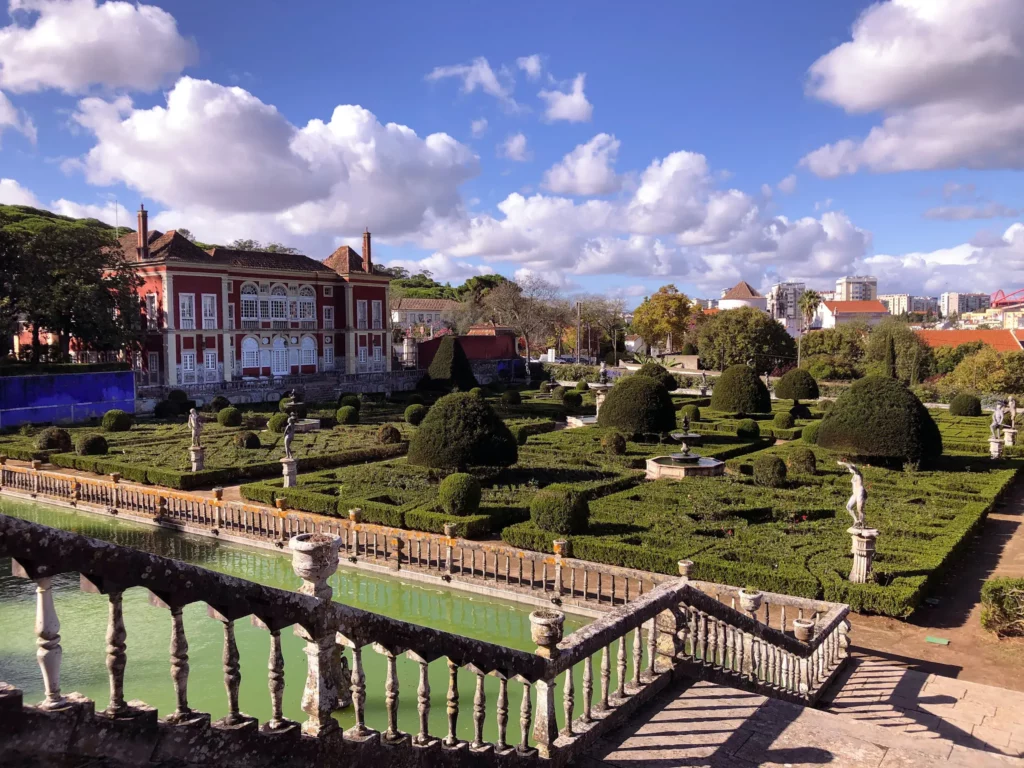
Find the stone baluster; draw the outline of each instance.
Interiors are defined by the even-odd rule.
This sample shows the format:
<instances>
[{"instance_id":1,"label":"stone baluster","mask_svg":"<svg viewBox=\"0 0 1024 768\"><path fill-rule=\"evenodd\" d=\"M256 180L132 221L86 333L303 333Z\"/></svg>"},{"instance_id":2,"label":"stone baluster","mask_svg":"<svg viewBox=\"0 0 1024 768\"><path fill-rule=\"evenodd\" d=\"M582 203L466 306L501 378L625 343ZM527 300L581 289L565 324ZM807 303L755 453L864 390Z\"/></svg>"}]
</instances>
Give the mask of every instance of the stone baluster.
<instances>
[{"instance_id":1,"label":"stone baluster","mask_svg":"<svg viewBox=\"0 0 1024 768\"><path fill-rule=\"evenodd\" d=\"M449 679L449 685L447 697L447 707L448 733L444 741L445 746L454 747L458 744L458 739L456 733L459 710L458 667L456 663L449 659L448 661Z\"/></svg>"},{"instance_id":2,"label":"stone baluster","mask_svg":"<svg viewBox=\"0 0 1024 768\"><path fill-rule=\"evenodd\" d=\"M657 626L657 617L651 619L648 625L648 677L650 681L653 681L657 674L657 667L656 663L658 635ZM683 642L685 645L685 638ZM685 632L685 630L680 631Z\"/></svg>"},{"instance_id":3,"label":"stone baluster","mask_svg":"<svg viewBox=\"0 0 1024 768\"><path fill-rule=\"evenodd\" d=\"M540 679L535 683L537 691L537 713L534 723L533 733L539 754L545 758L553 757L554 743L558 735L555 708L555 679ZM547 609L540 609L530 613L531 637L538 647L535 653L544 658L556 658L559 653L558 644L562 638L565 615L561 612Z\"/></svg>"},{"instance_id":4,"label":"stone baluster","mask_svg":"<svg viewBox=\"0 0 1024 768\"><path fill-rule=\"evenodd\" d=\"M60 672L62 657L62 648L60 644L60 623L55 610L52 591L52 576L42 575L50 570L45 567L33 568L14 561L12 565L12 572L16 577L31 578L36 582L36 606L35 629L37 648L37 658L43 678L45 697L39 707L48 710L57 709L66 705L67 701L61 694L60 681Z\"/></svg>"},{"instance_id":5,"label":"stone baluster","mask_svg":"<svg viewBox=\"0 0 1024 768\"><path fill-rule=\"evenodd\" d=\"M129 709L124 697L124 674L126 666L126 641L127 635L123 617L123 591L111 591L108 597L109 603L108 629L106 634L107 652L106 665L108 670L110 686L110 700L106 711L108 715L116 716L126 713Z\"/></svg>"},{"instance_id":6,"label":"stone baluster","mask_svg":"<svg viewBox=\"0 0 1024 768\"><path fill-rule=\"evenodd\" d=\"M496 714L498 733L497 740L495 744L495 750L502 753L510 748L507 742L507 729L509 712L508 705L507 678L504 674L496 673L499 681L499 688Z\"/></svg>"},{"instance_id":7,"label":"stone baluster","mask_svg":"<svg viewBox=\"0 0 1024 768\"><path fill-rule=\"evenodd\" d=\"M281 630L276 628L270 630L270 651L268 661L268 688L270 693L272 708L271 720L265 724L265 730L277 731L291 724L283 718L284 666L284 660L281 645Z\"/></svg>"},{"instance_id":8,"label":"stone baluster","mask_svg":"<svg viewBox=\"0 0 1024 768\"><path fill-rule=\"evenodd\" d=\"M419 745L426 745L431 741L429 733L430 690L428 668L428 663L421 659L419 663L419 683L417 691L417 701L419 721L419 731L413 742Z\"/></svg>"},{"instance_id":9,"label":"stone baluster","mask_svg":"<svg viewBox=\"0 0 1024 768\"><path fill-rule=\"evenodd\" d=\"M395 654L391 650L375 647L379 652L383 652L386 658L387 670L385 688L385 703L387 714L387 728L383 735L384 741L393 742L400 740L403 735L398 728L399 688Z\"/></svg>"},{"instance_id":10,"label":"stone baluster","mask_svg":"<svg viewBox=\"0 0 1024 768\"><path fill-rule=\"evenodd\" d=\"M582 721L587 724L592 722L593 671L593 661L592 656L587 656L584 661L583 684L583 702ZM654 658L653 653L651 658Z\"/></svg>"},{"instance_id":11,"label":"stone baluster","mask_svg":"<svg viewBox=\"0 0 1024 768\"><path fill-rule=\"evenodd\" d=\"M486 743L484 739L484 727L486 716L486 698L484 686L485 676L483 672L475 669L476 681L474 696L474 736L470 746L473 749L481 749L485 747Z\"/></svg>"},{"instance_id":12,"label":"stone baluster","mask_svg":"<svg viewBox=\"0 0 1024 768\"><path fill-rule=\"evenodd\" d=\"M345 734L350 738L354 737L360 739L367 737L372 732L366 727L365 720L366 680L362 660L362 648L354 643L352 649L353 660L351 674L351 695L355 719L355 725Z\"/></svg>"},{"instance_id":13,"label":"stone baluster","mask_svg":"<svg viewBox=\"0 0 1024 768\"><path fill-rule=\"evenodd\" d=\"M520 711L520 742L518 746L518 751L522 754L530 752L529 741L529 736L531 731L532 717L532 687L530 683L524 680L523 683L523 694Z\"/></svg>"},{"instance_id":14,"label":"stone baluster","mask_svg":"<svg viewBox=\"0 0 1024 768\"><path fill-rule=\"evenodd\" d=\"M643 653L642 632L641 627L639 626L634 630L632 651L633 659L633 671L631 681L635 688L639 688L641 679Z\"/></svg>"},{"instance_id":15,"label":"stone baluster","mask_svg":"<svg viewBox=\"0 0 1024 768\"><path fill-rule=\"evenodd\" d=\"M188 707L187 688L189 674L188 653L188 645L184 629L182 614L183 606L171 606L170 611L172 622L172 630L170 644L171 674L175 695L176 705L174 713L168 717L168 721L175 722L184 720L190 717L193 711Z\"/></svg>"},{"instance_id":16,"label":"stone baluster","mask_svg":"<svg viewBox=\"0 0 1024 768\"><path fill-rule=\"evenodd\" d=\"M610 690L610 646L604 646L602 649L601 666L600 707L603 711L607 712L610 708L609 698Z\"/></svg>"},{"instance_id":17,"label":"stone baluster","mask_svg":"<svg viewBox=\"0 0 1024 768\"><path fill-rule=\"evenodd\" d=\"M843 619L838 628L838 656L840 660L848 658L849 654L849 647L850 643L849 636L851 625L848 620Z\"/></svg>"},{"instance_id":18,"label":"stone baluster","mask_svg":"<svg viewBox=\"0 0 1024 768\"><path fill-rule=\"evenodd\" d=\"M573 675L573 668L566 669L563 685L563 697L564 725L562 733L565 737L573 737L573 727L575 699L575 693Z\"/></svg>"},{"instance_id":19,"label":"stone baluster","mask_svg":"<svg viewBox=\"0 0 1024 768\"><path fill-rule=\"evenodd\" d=\"M254 720L240 713L239 708L239 690L241 679L239 657L234 628L234 619L216 610L209 605L207 611L209 616L222 622L224 630L224 643L222 659L224 672L224 678L228 701L228 714L221 723L228 726L238 726L251 722L255 724Z\"/></svg>"},{"instance_id":20,"label":"stone baluster","mask_svg":"<svg viewBox=\"0 0 1024 768\"><path fill-rule=\"evenodd\" d=\"M707 655L705 661L712 666L717 666L717 628L715 619L711 616L706 617L707 625L708 644Z\"/></svg>"},{"instance_id":21,"label":"stone baluster","mask_svg":"<svg viewBox=\"0 0 1024 768\"><path fill-rule=\"evenodd\" d=\"M626 637L625 634L619 638L617 656L617 682L616 693L618 697L623 698L627 695L625 687L627 668Z\"/></svg>"}]
</instances>

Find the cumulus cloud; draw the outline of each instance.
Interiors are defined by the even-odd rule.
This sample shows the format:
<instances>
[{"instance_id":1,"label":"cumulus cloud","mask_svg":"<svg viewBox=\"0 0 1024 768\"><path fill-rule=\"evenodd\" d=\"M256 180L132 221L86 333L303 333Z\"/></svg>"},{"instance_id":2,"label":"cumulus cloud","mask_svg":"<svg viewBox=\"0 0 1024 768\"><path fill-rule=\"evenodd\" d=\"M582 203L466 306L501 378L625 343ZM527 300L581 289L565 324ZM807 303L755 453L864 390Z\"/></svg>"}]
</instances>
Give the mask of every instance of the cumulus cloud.
<instances>
[{"instance_id":1,"label":"cumulus cloud","mask_svg":"<svg viewBox=\"0 0 1024 768\"><path fill-rule=\"evenodd\" d=\"M484 135L488 126L488 122L486 118L479 118L471 122L471 133L474 138L479 138Z\"/></svg>"},{"instance_id":2,"label":"cumulus cloud","mask_svg":"<svg viewBox=\"0 0 1024 768\"><path fill-rule=\"evenodd\" d=\"M0 178L0 204L11 205L24 205L38 208L42 207L40 202L36 196L29 190L21 186L16 180L8 178Z\"/></svg>"},{"instance_id":3,"label":"cumulus cloud","mask_svg":"<svg viewBox=\"0 0 1024 768\"><path fill-rule=\"evenodd\" d=\"M532 154L528 149L526 136L521 132L509 136L499 147L498 152L499 156L511 160L518 162L525 162L531 159Z\"/></svg>"},{"instance_id":4,"label":"cumulus cloud","mask_svg":"<svg viewBox=\"0 0 1024 768\"><path fill-rule=\"evenodd\" d=\"M471 277L494 273L494 269L486 265L472 264L465 260L455 259L442 253L435 253L422 259L416 260L408 260L400 259L387 262L386 267L401 267L407 269L412 275L425 271L430 273L435 280L442 283L449 282L456 284L461 284Z\"/></svg>"},{"instance_id":5,"label":"cumulus cloud","mask_svg":"<svg viewBox=\"0 0 1024 768\"><path fill-rule=\"evenodd\" d=\"M975 0L969 3L952 0L890 0L870 6L854 24L852 38L818 59L809 70L808 93L854 114L882 112L885 118L863 138L845 138L812 151L801 162L819 176L832 177L865 169L882 172L962 167L975 168L1024 168L1024 91L1018 86L1024 73L1024 5L1017 0Z\"/></svg>"},{"instance_id":6,"label":"cumulus cloud","mask_svg":"<svg viewBox=\"0 0 1024 768\"><path fill-rule=\"evenodd\" d=\"M542 57L537 53L532 55L517 58L516 63L519 69L525 72L529 80L536 80L541 76L543 68Z\"/></svg>"},{"instance_id":7,"label":"cumulus cloud","mask_svg":"<svg viewBox=\"0 0 1024 768\"><path fill-rule=\"evenodd\" d=\"M605 194L618 190L621 181L613 168L621 142L613 136L602 132L585 144L581 144L545 173L542 185L547 189L558 194L583 195L596 195Z\"/></svg>"},{"instance_id":8,"label":"cumulus cloud","mask_svg":"<svg viewBox=\"0 0 1024 768\"><path fill-rule=\"evenodd\" d=\"M791 194L796 191L797 183L797 179L794 174L790 174L781 180L777 185L777 189L784 194Z\"/></svg>"},{"instance_id":9,"label":"cumulus cloud","mask_svg":"<svg viewBox=\"0 0 1024 768\"><path fill-rule=\"evenodd\" d=\"M132 212L116 202L112 201L102 205L79 203L62 198L50 203L50 209L61 215L76 218L93 218L111 225L116 225L134 227L135 223Z\"/></svg>"},{"instance_id":10,"label":"cumulus cloud","mask_svg":"<svg viewBox=\"0 0 1024 768\"><path fill-rule=\"evenodd\" d=\"M0 86L12 92L29 92L52 88L71 93L82 93L94 84L115 88L148 91L160 87L168 77L176 75L196 59L196 45L179 34L174 16L158 7L115 0L99 3L94 0L10 0L9 6L13 23L0 29ZM27 18L28 23L23 26L17 22Z\"/></svg>"},{"instance_id":11,"label":"cumulus cloud","mask_svg":"<svg viewBox=\"0 0 1024 768\"><path fill-rule=\"evenodd\" d=\"M565 92L558 90L541 90L538 95L546 104L544 119L548 121L590 122L593 112L593 106L587 99L584 93L585 74L579 74L575 78L569 91Z\"/></svg>"},{"instance_id":12,"label":"cumulus cloud","mask_svg":"<svg viewBox=\"0 0 1024 768\"><path fill-rule=\"evenodd\" d=\"M4 93L0 90L0 138L6 128L21 132L32 144L36 144L37 136L36 128L30 117L23 111L18 110Z\"/></svg>"},{"instance_id":13,"label":"cumulus cloud","mask_svg":"<svg viewBox=\"0 0 1024 768\"><path fill-rule=\"evenodd\" d=\"M493 70L485 57L478 57L470 63L435 67L426 77L429 82L449 78L455 78L462 81L462 92L468 94L473 93L478 89L495 98L507 108L512 109L518 109L518 105L512 97L514 84L508 76L502 78Z\"/></svg>"}]
</instances>

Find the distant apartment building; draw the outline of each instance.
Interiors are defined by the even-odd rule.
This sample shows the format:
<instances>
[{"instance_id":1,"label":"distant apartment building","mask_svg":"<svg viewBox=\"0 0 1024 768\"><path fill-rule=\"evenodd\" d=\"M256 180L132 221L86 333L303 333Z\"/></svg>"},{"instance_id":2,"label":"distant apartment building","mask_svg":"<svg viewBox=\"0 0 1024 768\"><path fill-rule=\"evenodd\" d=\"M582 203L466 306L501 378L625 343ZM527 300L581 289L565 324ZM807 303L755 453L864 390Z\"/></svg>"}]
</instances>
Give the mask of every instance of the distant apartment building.
<instances>
[{"instance_id":1,"label":"distant apartment building","mask_svg":"<svg viewBox=\"0 0 1024 768\"><path fill-rule=\"evenodd\" d=\"M814 328L825 329L834 328L845 323L860 322L873 326L890 315L885 305L877 299L869 301L823 301L818 308L814 324Z\"/></svg>"},{"instance_id":2,"label":"distant apartment building","mask_svg":"<svg viewBox=\"0 0 1024 768\"><path fill-rule=\"evenodd\" d=\"M912 296L910 302L910 312L924 314L937 312L938 308L938 298L925 296Z\"/></svg>"},{"instance_id":3,"label":"distant apartment building","mask_svg":"<svg viewBox=\"0 0 1024 768\"><path fill-rule=\"evenodd\" d=\"M835 301L873 301L878 299L877 288L877 278L873 276L847 276L839 278L836 282Z\"/></svg>"},{"instance_id":4,"label":"distant apartment building","mask_svg":"<svg viewBox=\"0 0 1024 768\"><path fill-rule=\"evenodd\" d=\"M980 293L944 292L939 298L939 310L945 318L954 314L960 315L965 313L983 311L991 305L991 298L988 294Z\"/></svg>"},{"instance_id":5,"label":"distant apartment building","mask_svg":"<svg viewBox=\"0 0 1024 768\"><path fill-rule=\"evenodd\" d=\"M436 331L446 326L445 321L450 319L451 315L461 307L461 303L453 300L443 299L401 298L391 302L392 326L398 328L420 330L426 335L432 335Z\"/></svg>"},{"instance_id":6,"label":"distant apartment building","mask_svg":"<svg viewBox=\"0 0 1024 768\"><path fill-rule=\"evenodd\" d=\"M837 301L837 292L833 290L825 290L823 291L818 291L821 302L831 301Z\"/></svg>"},{"instance_id":7,"label":"distant apartment building","mask_svg":"<svg viewBox=\"0 0 1024 768\"><path fill-rule=\"evenodd\" d=\"M878 296L878 300L886 306L891 315L899 315L910 312L911 301L912 297L908 294L884 294Z\"/></svg>"},{"instance_id":8,"label":"distant apartment building","mask_svg":"<svg viewBox=\"0 0 1024 768\"><path fill-rule=\"evenodd\" d=\"M799 307L799 299L806 290L806 285L801 282L784 282L773 285L767 295L767 305L769 314L784 326L791 335L798 336L802 331L804 322Z\"/></svg>"}]
</instances>

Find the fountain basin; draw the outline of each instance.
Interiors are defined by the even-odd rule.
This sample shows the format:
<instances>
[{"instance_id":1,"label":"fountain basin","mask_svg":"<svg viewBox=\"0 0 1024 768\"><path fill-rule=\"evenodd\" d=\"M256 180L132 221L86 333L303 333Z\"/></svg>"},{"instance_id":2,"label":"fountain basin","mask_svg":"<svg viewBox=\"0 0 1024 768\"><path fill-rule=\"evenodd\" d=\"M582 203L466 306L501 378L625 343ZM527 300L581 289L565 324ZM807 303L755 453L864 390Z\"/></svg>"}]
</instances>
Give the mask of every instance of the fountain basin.
<instances>
[{"instance_id":1,"label":"fountain basin","mask_svg":"<svg viewBox=\"0 0 1024 768\"><path fill-rule=\"evenodd\" d=\"M700 433L678 431L670 433L670 437L678 442L687 444L688 445L699 445L702 443L704 435Z\"/></svg>"},{"instance_id":2,"label":"fountain basin","mask_svg":"<svg viewBox=\"0 0 1024 768\"><path fill-rule=\"evenodd\" d=\"M305 433L317 431L320 429L320 420L307 418L308 419L297 419L295 423L295 433Z\"/></svg>"},{"instance_id":3,"label":"fountain basin","mask_svg":"<svg viewBox=\"0 0 1024 768\"><path fill-rule=\"evenodd\" d=\"M568 416L566 420L568 429L577 428L587 426L593 426L597 424L597 416Z\"/></svg>"},{"instance_id":4,"label":"fountain basin","mask_svg":"<svg viewBox=\"0 0 1024 768\"><path fill-rule=\"evenodd\" d=\"M681 463L674 460L672 456L658 456L646 460L646 479L681 479L687 477L698 477L721 476L725 471L725 462L720 460L708 457L695 457L697 462Z\"/></svg>"}]
</instances>

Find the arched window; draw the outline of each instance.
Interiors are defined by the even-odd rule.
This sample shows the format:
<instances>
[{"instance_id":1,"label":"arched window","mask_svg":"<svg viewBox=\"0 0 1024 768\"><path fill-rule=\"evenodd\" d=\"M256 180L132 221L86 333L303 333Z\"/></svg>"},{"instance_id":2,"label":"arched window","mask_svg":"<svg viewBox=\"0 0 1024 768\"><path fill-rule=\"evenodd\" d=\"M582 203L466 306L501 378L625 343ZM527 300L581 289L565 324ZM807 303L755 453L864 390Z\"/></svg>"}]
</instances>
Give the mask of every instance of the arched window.
<instances>
[{"instance_id":1,"label":"arched window","mask_svg":"<svg viewBox=\"0 0 1024 768\"><path fill-rule=\"evenodd\" d=\"M259 345L257 339L250 337L243 339L241 347L242 351L242 368L259 368Z\"/></svg>"},{"instance_id":2,"label":"arched window","mask_svg":"<svg viewBox=\"0 0 1024 768\"><path fill-rule=\"evenodd\" d=\"M312 287L304 286L299 289L298 309L299 321L315 321L316 316L315 293Z\"/></svg>"},{"instance_id":3,"label":"arched window","mask_svg":"<svg viewBox=\"0 0 1024 768\"><path fill-rule=\"evenodd\" d=\"M317 360L317 347L315 339L309 336L304 336L301 341L301 366L316 366Z\"/></svg>"},{"instance_id":4,"label":"arched window","mask_svg":"<svg viewBox=\"0 0 1024 768\"><path fill-rule=\"evenodd\" d=\"M276 337L273 341L271 353L271 371L273 375L278 376L289 375L291 371L288 359L288 353L285 340L280 337Z\"/></svg>"},{"instance_id":5,"label":"arched window","mask_svg":"<svg viewBox=\"0 0 1024 768\"><path fill-rule=\"evenodd\" d=\"M287 292L285 287L280 285L276 285L271 289L270 300L271 320L283 321L287 320Z\"/></svg>"},{"instance_id":6,"label":"arched window","mask_svg":"<svg viewBox=\"0 0 1024 768\"><path fill-rule=\"evenodd\" d=\"M256 286L251 284L247 284L242 286L240 290L241 312L242 327L258 327L259 314L258 309L258 290Z\"/></svg>"}]
</instances>

